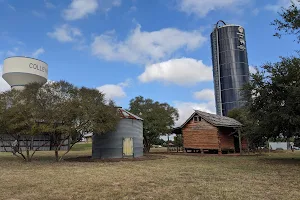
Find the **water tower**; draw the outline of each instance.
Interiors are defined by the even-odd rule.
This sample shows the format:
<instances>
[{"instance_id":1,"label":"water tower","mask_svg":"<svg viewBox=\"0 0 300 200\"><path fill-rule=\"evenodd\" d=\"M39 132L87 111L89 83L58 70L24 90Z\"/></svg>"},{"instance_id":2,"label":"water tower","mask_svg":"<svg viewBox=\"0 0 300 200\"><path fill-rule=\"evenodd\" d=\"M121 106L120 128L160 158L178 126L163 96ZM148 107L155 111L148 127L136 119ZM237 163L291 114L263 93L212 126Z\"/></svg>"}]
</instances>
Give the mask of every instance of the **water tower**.
<instances>
[{"instance_id":1,"label":"water tower","mask_svg":"<svg viewBox=\"0 0 300 200\"><path fill-rule=\"evenodd\" d=\"M35 58L23 57L9 57L4 60L2 76L5 81L10 85L12 89L22 89L27 84L35 82L41 83L43 84L47 82L48 74L48 64L40 60L34 59Z\"/></svg>"}]
</instances>

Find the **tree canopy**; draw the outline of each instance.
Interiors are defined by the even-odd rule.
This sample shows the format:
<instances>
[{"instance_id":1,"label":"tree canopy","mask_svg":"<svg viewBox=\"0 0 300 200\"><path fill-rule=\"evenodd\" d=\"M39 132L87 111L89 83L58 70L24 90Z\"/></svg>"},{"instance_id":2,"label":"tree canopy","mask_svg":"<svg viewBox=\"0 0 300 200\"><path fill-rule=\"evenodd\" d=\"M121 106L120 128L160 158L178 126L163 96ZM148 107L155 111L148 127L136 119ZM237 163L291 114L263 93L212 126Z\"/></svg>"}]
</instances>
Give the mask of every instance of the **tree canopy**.
<instances>
[{"instance_id":1,"label":"tree canopy","mask_svg":"<svg viewBox=\"0 0 300 200\"><path fill-rule=\"evenodd\" d=\"M249 141L253 148L261 146L269 139L283 138L287 139L291 137L300 138L300 66L300 57L289 57L287 58L283 58L278 62L264 64L256 74L252 74L249 84L245 85L244 92L247 103L243 108L231 110L229 116L238 120L243 124L242 133Z\"/></svg>"},{"instance_id":2,"label":"tree canopy","mask_svg":"<svg viewBox=\"0 0 300 200\"><path fill-rule=\"evenodd\" d=\"M252 94L249 98L248 108L250 113L250 116L256 120L262 132L264 132L267 137L275 137L280 134L287 137L295 136L300 134L300 66L300 61L299 57L290 57L288 58L281 58L281 61L274 64L270 63L262 66L262 70L253 75L249 85L245 88Z\"/></svg>"},{"instance_id":3,"label":"tree canopy","mask_svg":"<svg viewBox=\"0 0 300 200\"><path fill-rule=\"evenodd\" d=\"M268 63L262 66L256 73L251 75L249 84L245 85L243 94L247 104L242 108L232 110L229 114L229 116L242 122L244 126L242 129L242 134L248 138L250 144L257 147L262 146L265 141L269 139L284 138L286 139L292 137L299 138L300 134L300 66L299 53L298 56L285 57L281 57L279 62L273 63ZM300 16L299 3L292 2L291 6L287 8L283 8L279 14L281 18L274 20L271 24L275 26L277 31L275 35L280 38L284 34L294 35L297 37L296 41L300 43Z\"/></svg>"},{"instance_id":4,"label":"tree canopy","mask_svg":"<svg viewBox=\"0 0 300 200\"><path fill-rule=\"evenodd\" d=\"M295 35L297 38L298 43L300 43L300 7L298 6L300 2L300 0L295 0L299 2L297 3L292 1L292 5L288 8L282 8L281 12L279 14L281 18L282 19L277 19L272 22L271 24L275 26L277 31L274 35L280 38L282 36L282 32L286 34L293 35Z\"/></svg>"},{"instance_id":5,"label":"tree canopy","mask_svg":"<svg viewBox=\"0 0 300 200\"><path fill-rule=\"evenodd\" d=\"M0 94L0 118L1 132L8 134L15 139L18 143L17 147L20 146L20 137L25 141L26 155L24 155L21 148L14 148L14 155L20 154L23 159L30 161L36 150L45 144L41 144L33 150L29 156L31 148L29 144L33 137L40 134L46 134L50 136L55 153L55 157L58 162L59 158L59 150L66 142L69 143L69 149L64 155L69 152L74 144L81 140L84 133L91 132L95 134L101 134L113 130L118 122L119 118L113 102L106 106L104 94L95 89L83 88L78 88L68 82L62 81L57 82L53 82L42 85L37 83L33 83L25 86L24 90L13 90L6 92Z\"/></svg>"},{"instance_id":6,"label":"tree canopy","mask_svg":"<svg viewBox=\"0 0 300 200\"><path fill-rule=\"evenodd\" d=\"M155 101L151 99L146 99L142 96L138 96L130 101L129 111L139 116L144 119L143 131L144 143L144 151L149 152L151 145L156 141L159 136L164 135L170 133L174 125L176 120L178 119L179 115L176 109L166 103L162 103Z\"/></svg>"}]
</instances>

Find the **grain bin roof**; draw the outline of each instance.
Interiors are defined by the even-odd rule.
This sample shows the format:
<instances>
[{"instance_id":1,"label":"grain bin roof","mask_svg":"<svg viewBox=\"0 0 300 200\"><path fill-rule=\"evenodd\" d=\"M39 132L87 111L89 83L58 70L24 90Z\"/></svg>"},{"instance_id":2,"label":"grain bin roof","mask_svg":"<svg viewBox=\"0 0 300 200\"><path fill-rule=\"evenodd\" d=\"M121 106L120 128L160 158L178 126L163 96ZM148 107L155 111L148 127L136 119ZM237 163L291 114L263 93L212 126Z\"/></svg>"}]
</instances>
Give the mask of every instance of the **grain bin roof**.
<instances>
[{"instance_id":1,"label":"grain bin roof","mask_svg":"<svg viewBox=\"0 0 300 200\"><path fill-rule=\"evenodd\" d=\"M142 120L143 122L143 119L139 117L138 116L133 114L128 111L124 110L126 109L118 108L118 113L120 114L121 118L134 119L138 120Z\"/></svg>"},{"instance_id":2,"label":"grain bin roof","mask_svg":"<svg viewBox=\"0 0 300 200\"><path fill-rule=\"evenodd\" d=\"M192 118L193 117L197 114L206 121L214 126L219 127L231 127L235 128L243 126L242 125L240 122L234 119L229 117L223 116L218 115L204 112L197 110L195 110L195 111L190 117L181 127L182 129Z\"/></svg>"}]
</instances>

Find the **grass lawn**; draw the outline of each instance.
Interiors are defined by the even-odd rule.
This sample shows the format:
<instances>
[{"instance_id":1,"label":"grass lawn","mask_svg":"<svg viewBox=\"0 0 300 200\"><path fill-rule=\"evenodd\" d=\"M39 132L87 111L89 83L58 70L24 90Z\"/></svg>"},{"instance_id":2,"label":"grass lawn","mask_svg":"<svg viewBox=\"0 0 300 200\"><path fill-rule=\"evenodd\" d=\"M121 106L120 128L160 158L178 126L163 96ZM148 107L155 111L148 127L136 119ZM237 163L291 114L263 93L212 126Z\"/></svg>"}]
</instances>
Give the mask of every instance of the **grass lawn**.
<instances>
[{"instance_id":1,"label":"grass lawn","mask_svg":"<svg viewBox=\"0 0 300 200\"><path fill-rule=\"evenodd\" d=\"M38 152L33 163L25 163L7 153L0 153L0 199L22 200L43 199L58 199L62 200L69 199L185 199L189 200L200 199L285 199L300 199L300 152L288 153L273 153L269 155L236 157L230 156L188 156L170 155L164 159L133 162L91 163L64 162L58 163L53 162L54 152ZM84 146L77 146L75 150L83 148L83 151L71 151L69 157L91 154L91 150Z\"/></svg>"}]
</instances>

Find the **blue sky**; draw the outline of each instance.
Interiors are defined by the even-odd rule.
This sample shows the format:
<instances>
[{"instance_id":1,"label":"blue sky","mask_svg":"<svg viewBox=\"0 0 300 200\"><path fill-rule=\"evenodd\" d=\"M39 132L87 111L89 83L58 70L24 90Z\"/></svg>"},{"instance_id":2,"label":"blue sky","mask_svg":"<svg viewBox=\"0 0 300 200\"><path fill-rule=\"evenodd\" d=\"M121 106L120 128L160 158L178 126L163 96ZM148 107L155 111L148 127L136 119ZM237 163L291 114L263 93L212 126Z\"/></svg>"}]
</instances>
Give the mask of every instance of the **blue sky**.
<instances>
[{"instance_id":1,"label":"blue sky","mask_svg":"<svg viewBox=\"0 0 300 200\"><path fill-rule=\"evenodd\" d=\"M249 62L250 66L259 66L267 62L275 62L279 60L279 56L293 55L298 44L294 42L292 37L286 36L281 39L273 37L274 29L270 24L278 16L277 12L281 6L288 7L290 0L170 0L166 1L158 0L31 0L24 1L17 0L0 0L0 66L4 58L15 55L35 57L49 63L49 80L66 80L78 86L97 88L107 94L107 98L113 98L118 105L128 108L129 100L139 95L159 101L166 102L178 108L181 118L179 123L187 118L195 108L215 113L213 91L211 54L209 36L214 24L221 19L226 22L241 25L245 27ZM1 78L0 83L0 90L8 90L8 85Z\"/></svg>"}]
</instances>

